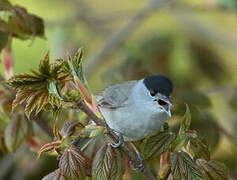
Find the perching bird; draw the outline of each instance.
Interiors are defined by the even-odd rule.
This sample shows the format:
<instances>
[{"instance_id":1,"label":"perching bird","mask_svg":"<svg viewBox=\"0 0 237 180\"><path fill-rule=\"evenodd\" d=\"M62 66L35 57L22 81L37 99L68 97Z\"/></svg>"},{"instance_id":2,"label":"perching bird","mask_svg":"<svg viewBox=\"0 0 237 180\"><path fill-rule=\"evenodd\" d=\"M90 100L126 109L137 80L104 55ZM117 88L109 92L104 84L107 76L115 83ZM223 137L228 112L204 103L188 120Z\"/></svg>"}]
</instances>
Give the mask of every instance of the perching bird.
<instances>
[{"instance_id":1,"label":"perching bird","mask_svg":"<svg viewBox=\"0 0 237 180\"><path fill-rule=\"evenodd\" d=\"M173 90L173 86L171 81L166 77L162 75L152 75L140 80L134 81L129 81L119 84L114 85L106 89L97 96L96 97L100 110L106 122L110 128L123 137L124 141L135 141L143 139L147 136L152 135L155 131L159 130L164 123L171 115L171 107L170 96Z\"/></svg>"}]
</instances>

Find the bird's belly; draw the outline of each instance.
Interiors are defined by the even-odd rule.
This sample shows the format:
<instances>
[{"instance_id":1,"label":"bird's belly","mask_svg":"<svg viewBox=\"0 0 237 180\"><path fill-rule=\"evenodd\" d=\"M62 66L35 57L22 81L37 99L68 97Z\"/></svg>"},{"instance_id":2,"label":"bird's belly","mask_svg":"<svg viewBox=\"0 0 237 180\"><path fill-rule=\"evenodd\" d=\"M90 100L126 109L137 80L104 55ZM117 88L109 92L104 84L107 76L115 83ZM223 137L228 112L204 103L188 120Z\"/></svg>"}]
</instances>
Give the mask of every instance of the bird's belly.
<instances>
[{"instance_id":1,"label":"bird's belly","mask_svg":"<svg viewBox=\"0 0 237 180\"><path fill-rule=\"evenodd\" d=\"M163 113L152 114L152 116L151 117L151 112L142 110L143 111L138 111L136 108L136 112L133 112L133 110L126 108L120 108L115 110L101 109L101 111L109 127L114 130L118 132L123 134L125 142L126 141L135 141L140 140L149 135L150 135L161 127L166 119L167 119L167 116Z\"/></svg>"}]
</instances>

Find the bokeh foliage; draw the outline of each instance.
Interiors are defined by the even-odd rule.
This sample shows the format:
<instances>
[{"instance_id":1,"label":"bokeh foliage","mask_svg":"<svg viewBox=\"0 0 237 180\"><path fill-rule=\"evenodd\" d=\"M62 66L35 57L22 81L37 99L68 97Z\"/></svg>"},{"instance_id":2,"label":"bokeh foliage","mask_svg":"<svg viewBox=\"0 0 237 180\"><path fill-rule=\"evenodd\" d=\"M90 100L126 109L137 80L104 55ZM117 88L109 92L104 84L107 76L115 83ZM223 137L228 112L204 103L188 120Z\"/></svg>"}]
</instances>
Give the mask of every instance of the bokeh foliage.
<instances>
[{"instance_id":1,"label":"bokeh foliage","mask_svg":"<svg viewBox=\"0 0 237 180\"><path fill-rule=\"evenodd\" d=\"M170 8L165 8L152 14L145 19L140 20L144 22L128 36L123 46L118 46L111 57L107 56L103 62L96 69L92 75L88 76L89 83L93 91L101 89L111 84L126 80L143 78L146 74L159 73L164 73L170 76L175 85L173 118L169 123L173 132L178 132L177 119L186 112L184 102L189 104L192 117L191 129L195 129L206 139L211 151L212 158L224 162L228 167L234 180L236 176L237 163L235 159L236 149L236 102L236 66L236 31L237 25L235 20L236 16L236 2L232 0L217 0L187 1L183 0ZM29 72L31 68L36 68L40 58L50 49L52 57L65 57L67 53L76 49L83 44L86 48L86 63L93 59L94 55L106 42L108 35L112 35L125 25L128 19L144 7L144 1L138 0L131 2L125 1L113 2L106 0L99 2L95 0L89 2L79 1L72 1L65 3L65 1L41 1L21 2L12 0L12 4L16 3L26 9L17 7L4 15L4 23L0 23L0 49L6 45L8 32L6 24L11 13L16 17L12 19L18 20L15 37L23 39L34 39L33 42L13 39L13 52L15 56L15 73ZM13 100L14 93L4 89L8 96L1 96L1 108L4 112L1 113L0 134L1 140L3 135L3 129L11 118L9 101ZM32 38L39 31L42 37L42 30L36 31L37 27L31 29L33 22L29 17L36 14L45 20L47 40ZM63 119L78 120L78 113L70 111L60 115L57 121L57 126L62 126ZM21 172L19 177L30 177L37 179L34 175L24 171L20 163L12 163L12 168ZM50 140L33 122L35 133L41 135L45 143ZM50 115L43 113L39 114L52 126ZM22 28L22 16L32 25ZM206 168L211 169L206 160L198 163ZM192 147L195 136L190 136L188 147ZM38 177L41 177L54 169L43 170L45 172L40 175L36 173ZM44 169L44 164L42 164L36 169ZM2 7L13 7L7 3ZM194 144L195 147L203 148L199 144ZM1 163L7 157L1 156ZM80 120L87 121L84 115ZM23 153L29 159L33 157ZM77 97L76 92L71 97ZM2 145L0 149L5 149Z\"/></svg>"}]
</instances>

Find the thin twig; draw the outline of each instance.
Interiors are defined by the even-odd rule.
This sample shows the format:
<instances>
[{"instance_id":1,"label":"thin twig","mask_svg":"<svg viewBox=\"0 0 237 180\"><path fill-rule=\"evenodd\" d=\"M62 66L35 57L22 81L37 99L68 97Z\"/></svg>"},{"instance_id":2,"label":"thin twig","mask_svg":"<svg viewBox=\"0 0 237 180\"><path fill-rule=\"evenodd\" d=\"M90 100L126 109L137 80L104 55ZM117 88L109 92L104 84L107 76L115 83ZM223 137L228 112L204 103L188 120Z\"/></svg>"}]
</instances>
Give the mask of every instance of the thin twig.
<instances>
[{"instance_id":1,"label":"thin twig","mask_svg":"<svg viewBox=\"0 0 237 180\"><path fill-rule=\"evenodd\" d=\"M104 126L105 127L109 130L107 134L107 135L112 141L117 142L119 138L114 132L110 130L110 129L106 123L106 122L101 119L93 112L90 109L86 104L84 101L80 101L77 103L77 107L86 114L88 115L88 117L98 125ZM119 146L120 150L121 150L134 162L139 162L139 158L137 154L129 148L129 147L125 142L123 145ZM143 172L142 173L150 180L160 180L154 176L151 172L149 168L148 169L146 165L145 164L145 168Z\"/></svg>"}]
</instances>

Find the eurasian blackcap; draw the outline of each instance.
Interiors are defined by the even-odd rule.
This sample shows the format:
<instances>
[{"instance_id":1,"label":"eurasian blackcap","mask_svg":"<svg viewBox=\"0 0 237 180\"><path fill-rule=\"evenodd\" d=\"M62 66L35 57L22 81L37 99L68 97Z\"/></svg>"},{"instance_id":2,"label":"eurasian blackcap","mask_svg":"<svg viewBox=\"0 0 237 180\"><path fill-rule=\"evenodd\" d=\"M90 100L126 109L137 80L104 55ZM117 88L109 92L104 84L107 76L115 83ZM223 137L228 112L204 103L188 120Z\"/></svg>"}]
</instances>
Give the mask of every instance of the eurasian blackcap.
<instances>
[{"instance_id":1,"label":"eurasian blackcap","mask_svg":"<svg viewBox=\"0 0 237 180\"><path fill-rule=\"evenodd\" d=\"M100 110L106 122L111 129L123 136L125 141L135 141L140 140L147 136L152 135L155 131L159 130L164 123L171 115L171 107L170 96L173 90L173 86L171 81L166 77L162 75L152 75L140 80L134 81L129 81L119 84L114 85L106 89L97 96L96 97Z\"/></svg>"}]
</instances>

